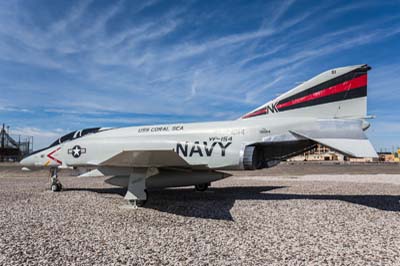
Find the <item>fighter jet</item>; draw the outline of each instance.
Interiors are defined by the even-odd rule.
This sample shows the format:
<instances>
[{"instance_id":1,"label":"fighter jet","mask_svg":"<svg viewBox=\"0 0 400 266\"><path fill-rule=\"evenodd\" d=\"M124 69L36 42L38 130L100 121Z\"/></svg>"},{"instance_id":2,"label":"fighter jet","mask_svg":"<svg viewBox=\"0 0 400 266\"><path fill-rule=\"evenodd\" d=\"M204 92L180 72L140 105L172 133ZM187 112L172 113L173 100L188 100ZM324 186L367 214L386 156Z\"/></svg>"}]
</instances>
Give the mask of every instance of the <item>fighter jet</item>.
<instances>
[{"instance_id":1,"label":"fighter jet","mask_svg":"<svg viewBox=\"0 0 400 266\"><path fill-rule=\"evenodd\" d=\"M148 198L147 188L162 188L194 185L197 190L204 192L212 182L228 177L224 170L235 170L239 169L250 170L273 167L282 161L310 150L321 144L351 157L377 157L376 152L364 133L369 127L367 111L367 73L371 68L367 65L355 65L328 70L316 76L257 108L232 121L193 123L184 123L116 128L92 128L75 131L60 138L48 147L37 151L22 160L21 164L26 167L49 167L52 173L51 184L51 191L61 191L62 187L57 175L57 169L68 167L84 167L94 169L106 176L112 176L105 181L111 184L127 188L125 199L135 206L143 206Z\"/></svg>"}]
</instances>

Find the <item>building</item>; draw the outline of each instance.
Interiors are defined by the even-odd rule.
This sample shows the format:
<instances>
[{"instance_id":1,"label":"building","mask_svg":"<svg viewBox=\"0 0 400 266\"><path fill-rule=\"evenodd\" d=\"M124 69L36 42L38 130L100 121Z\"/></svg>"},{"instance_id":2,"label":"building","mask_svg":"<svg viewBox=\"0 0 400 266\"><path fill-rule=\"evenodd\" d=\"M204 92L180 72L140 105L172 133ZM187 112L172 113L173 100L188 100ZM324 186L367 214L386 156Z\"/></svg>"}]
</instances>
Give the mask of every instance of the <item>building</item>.
<instances>
[{"instance_id":1,"label":"building","mask_svg":"<svg viewBox=\"0 0 400 266\"><path fill-rule=\"evenodd\" d=\"M394 162L395 158L394 154L390 152L378 152L379 160L379 161L384 162Z\"/></svg>"},{"instance_id":2,"label":"building","mask_svg":"<svg viewBox=\"0 0 400 266\"><path fill-rule=\"evenodd\" d=\"M400 148L393 154L394 156L394 161L396 162L400 162Z\"/></svg>"},{"instance_id":3,"label":"building","mask_svg":"<svg viewBox=\"0 0 400 266\"><path fill-rule=\"evenodd\" d=\"M371 162L378 162L376 161L385 162L400 162L400 148L395 152L378 152L379 158L354 158L348 157L342 154L322 145L318 144L315 148L302 154L289 159L287 161L345 161L362 163Z\"/></svg>"},{"instance_id":4,"label":"building","mask_svg":"<svg viewBox=\"0 0 400 266\"><path fill-rule=\"evenodd\" d=\"M384 162L400 162L400 149L396 150L398 151L392 152L378 152L379 157L379 161Z\"/></svg>"},{"instance_id":5,"label":"building","mask_svg":"<svg viewBox=\"0 0 400 266\"><path fill-rule=\"evenodd\" d=\"M0 132L0 162L11 161L18 161L22 159L26 155L32 152L33 146L33 137L24 137L18 136L18 140L14 140L17 138L12 138L9 133L9 127L6 128L4 124L3 125Z\"/></svg>"},{"instance_id":6,"label":"building","mask_svg":"<svg viewBox=\"0 0 400 266\"><path fill-rule=\"evenodd\" d=\"M353 158L349 157L348 160L348 161L353 162L359 162L363 163L368 162L376 162L380 159L370 157L358 158Z\"/></svg>"},{"instance_id":7,"label":"building","mask_svg":"<svg viewBox=\"0 0 400 266\"><path fill-rule=\"evenodd\" d=\"M289 159L287 160L290 161L343 161L346 159L345 156L325 146L318 144L315 148L302 154Z\"/></svg>"},{"instance_id":8,"label":"building","mask_svg":"<svg viewBox=\"0 0 400 266\"><path fill-rule=\"evenodd\" d=\"M302 154L289 159L288 161L338 161L361 162L361 163L368 162L374 162L379 160L375 158L352 158L344 155L336 151L331 149L328 147L318 144L315 148Z\"/></svg>"}]
</instances>

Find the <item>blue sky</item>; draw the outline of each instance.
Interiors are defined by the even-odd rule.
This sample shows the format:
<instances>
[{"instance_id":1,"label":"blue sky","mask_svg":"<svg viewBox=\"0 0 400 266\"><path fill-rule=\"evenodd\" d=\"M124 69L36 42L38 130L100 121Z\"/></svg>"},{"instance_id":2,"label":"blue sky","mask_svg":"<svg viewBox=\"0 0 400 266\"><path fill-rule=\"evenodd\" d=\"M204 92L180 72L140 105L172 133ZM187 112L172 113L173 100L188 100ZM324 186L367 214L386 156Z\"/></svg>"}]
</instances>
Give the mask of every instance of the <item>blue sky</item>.
<instances>
[{"instance_id":1,"label":"blue sky","mask_svg":"<svg viewBox=\"0 0 400 266\"><path fill-rule=\"evenodd\" d=\"M69 131L94 126L123 126L160 123L223 120L234 119L317 74L331 68L349 65L367 63L374 68L369 74L368 112L376 116L368 133L376 149L400 146L400 1L302 1L298 0L276 1L104 1L85 0L73 1L24 1L0 1L0 121L10 125L13 133L35 136L35 149L47 145L60 135Z\"/></svg>"}]
</instances>

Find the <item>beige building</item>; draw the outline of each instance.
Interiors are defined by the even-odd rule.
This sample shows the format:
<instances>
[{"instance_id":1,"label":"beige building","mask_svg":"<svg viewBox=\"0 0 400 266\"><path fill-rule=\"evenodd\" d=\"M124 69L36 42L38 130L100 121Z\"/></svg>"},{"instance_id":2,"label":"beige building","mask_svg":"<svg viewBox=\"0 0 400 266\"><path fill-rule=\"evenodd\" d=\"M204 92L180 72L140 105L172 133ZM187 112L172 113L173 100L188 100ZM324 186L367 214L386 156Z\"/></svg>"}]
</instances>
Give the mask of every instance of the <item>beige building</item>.
<instances>
[{"instance_id":1,"label":"beige building","mask_svg":"<svg viewBox=\"0 0 400 266\"><path fill-rule=\"evenodd\" d=\"M394 153L384 152L378 153L380 159L374 158L350 158L327 147L322 145L318 144L316 148L299 155L292 158L288 159L288 161L338 161L361 162L374 162L378 161L393 162L400 162L399 153L400 155L400 149Z\"/></svg>"},{"instance_id":2,"label":"beige building","mask_svg":"<svg viewBox=\"0 0 400 266\"><path fill-rule=\"evenodd\" d=\"M328 147L318 144L316 148L297 156L289 159L288 161L340 161L361 162L371 162L378 161L378 159L374 158L350 158L338 152L333 150Z\"/></svg>"},{"instance_id":3,"label":"beige building","mask_svg":"<svg viewBox=\"0 0 400 266\"><path fill-rule=\"evenodd\" d=\"M379 157L379 161L390 162L400 162L400 149L398 149L397 152L392 153L390 152L380 152L378 153Z\"/></svg>"},{"instance_id":4,"label":"beige building","mask_svg":"<svg viewBox=\"0 0 400 266\"><path fill-rule=\"evenodd\" d=\"M300 155L296 156L292 158L288 159L288 161L343 161L345 160L345 156L335 151L334 151L327 147L319 144L318 143L317 147Z\"/></svg>"},{"instance_id":5,"label":"beige building","mask_svg":"<svg viewBox=\"0 0 400 266\"><path fill-rule=\"evenodd\" d=\"M376 158L369 157L366 157L362 158L348 158L348 161L353 162L376 162L379 160Z\"/></svg>"},{"instance_id":6,"label":"beige building","mask_svg":"<svg viewBox=\"0 0 400 266\"><path fill-rule=\"evenodd\" d=\"M380 152L378 153L379 157L379 161L386 162L394 162L395 160L395 155L389 152Z\"/></svg>"}]
</instances>

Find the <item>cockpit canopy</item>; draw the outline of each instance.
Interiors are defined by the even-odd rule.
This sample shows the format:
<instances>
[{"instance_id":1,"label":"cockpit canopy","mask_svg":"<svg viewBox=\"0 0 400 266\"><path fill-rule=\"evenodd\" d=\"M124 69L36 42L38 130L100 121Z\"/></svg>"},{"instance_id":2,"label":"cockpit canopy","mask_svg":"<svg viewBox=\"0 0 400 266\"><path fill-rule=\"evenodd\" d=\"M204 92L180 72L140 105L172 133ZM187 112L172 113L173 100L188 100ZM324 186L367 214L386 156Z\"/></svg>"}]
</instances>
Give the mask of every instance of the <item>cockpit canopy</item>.
<instances>
[{"instance_id":1,"label":"cockpit canopy","mask_svg":"<svg viewBox=\"0 0 400 266\"><path fill-rule=\"evenodd\" d=\"M69 141L85 136L85 135L97 133L103 131L112 129L113 128L102 127L104 128L97 127L95 128L89 128L81 130L74 131L67 134L63 136L55 141L50 145L47 147L37 150L33 152L28 155L29 156L36 154L42 151L47 149L65 142Z\"/></svg>"},{"instance_id":2,"label":"cockpit canopy","mask_svg":"<svg viewBox=\"0 0 400 266\"><path fill-rule=\"evenodd\" d=\"M61 137L51 144L49 147L52 147L68 141L70 141L84 136L90 134L96 133L103 130L102 128L98 127L94 128L89 128L81 130L74 131L67 134Z\"/></svg>"}]
</instances>

